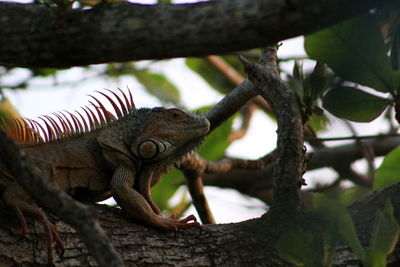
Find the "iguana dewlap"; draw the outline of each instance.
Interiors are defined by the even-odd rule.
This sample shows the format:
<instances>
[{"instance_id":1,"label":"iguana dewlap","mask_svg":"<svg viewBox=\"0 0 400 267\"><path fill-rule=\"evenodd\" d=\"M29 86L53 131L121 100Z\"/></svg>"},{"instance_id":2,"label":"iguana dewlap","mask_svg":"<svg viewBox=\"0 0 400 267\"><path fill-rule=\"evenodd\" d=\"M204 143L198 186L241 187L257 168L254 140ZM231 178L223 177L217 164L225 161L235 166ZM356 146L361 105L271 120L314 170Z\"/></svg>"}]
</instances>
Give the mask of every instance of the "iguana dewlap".
<instances>
[{"instance_id":1,"label":"iguana dewlap","mask_svg":"<svg viewBox=\"0 0 400 267\"><path fill-rule=\"evenodd\" d=\"M132 98L124 94L122 98L113 93L117 101L113 101L108 95L102 94L112 103L117 115L117 119L96 99L96 104L92 103L94 111L86 107L79 113L55 113L54 117L46 116L41 117L42 123L26 119L19 119L8 122L4 130L20 144L26 152L36 163L45 179L53 183L78 200L96 202L104 200L112 196L125 212L136 221L161 229L172 231L183 228L200 226L193 215L181 220L163 217L150 195L150 188L158 182L162 173L164 173L185 155L201 143L209 129L209 121L202 115L187 112L174 108L147 108L135 109ZM55 226L49 222L43 211L37 206L27 192L14 181L4 165L0 164L0 193L5 204L17 214L22 226L22 235L28 232L24 215L33 217L43 225L46 235L49 261L52 261L52 244L55 240L63 252L63 245L57 233Z\"/></svg>"}]
</instances>

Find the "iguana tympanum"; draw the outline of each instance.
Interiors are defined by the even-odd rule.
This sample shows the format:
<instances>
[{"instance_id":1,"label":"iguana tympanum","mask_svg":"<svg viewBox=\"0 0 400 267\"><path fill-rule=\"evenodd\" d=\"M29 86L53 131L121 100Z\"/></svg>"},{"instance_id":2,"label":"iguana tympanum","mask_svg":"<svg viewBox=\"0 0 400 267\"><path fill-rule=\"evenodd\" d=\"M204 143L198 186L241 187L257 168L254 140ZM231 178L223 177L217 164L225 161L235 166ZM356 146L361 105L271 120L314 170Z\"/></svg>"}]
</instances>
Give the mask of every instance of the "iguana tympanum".
<instances>
[{"instance_id":1,"label":"iguana tympanum","mask_svg":"<svg viewBox=\"0 0 400 267\"><path fill-rule=\"evenodd\" d=\"M131 94L124 94L120 97L115 93L110 91L115 97L116 101L103 92L99 92L110 101L118 118L114 117L97 98L92 97L96 102L90 102L93 108L84 107L82 112L71 113L67 112L39 117L42 123L28 119L15 119L5 124L4 130L23 147L26 152L35 162L41 171L43 178L54 184L78 200L92 202L99 202L112 196L125 212L135 220L160 229L172 231L183 228L201 227L193 215L180 220L169 217L164 217L150 196L150 188L158 182L162 173L179 161L183 155L193 150L204 138L209 129L209 121L202 115L187 112L174 108L146 108L136 109L133 103ZM48 260L52 262L52 242L56 242L62 252L64 247L55 227L24 189L16 183L5 166L0 163L0 191L4 203L17 214L22 226L22 234L26 234L28 230L24 216L31 216L43 225L47 240Z\"/></svg>"}]
</instances>

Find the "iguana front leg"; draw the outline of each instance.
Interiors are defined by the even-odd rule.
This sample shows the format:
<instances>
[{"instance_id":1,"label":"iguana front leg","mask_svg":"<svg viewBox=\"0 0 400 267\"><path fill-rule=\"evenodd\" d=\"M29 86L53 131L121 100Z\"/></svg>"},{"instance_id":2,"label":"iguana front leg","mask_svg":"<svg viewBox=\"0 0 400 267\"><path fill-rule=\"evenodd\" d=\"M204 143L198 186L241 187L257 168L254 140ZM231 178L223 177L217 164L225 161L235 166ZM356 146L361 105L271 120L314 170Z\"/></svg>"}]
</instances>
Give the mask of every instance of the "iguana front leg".
<instances>
[{"instance_id":1,"label":"iguana front leg","mask_svg":"<svg viewBox=\"0 0 400 267\"><path fill-rule=\"evenodd\" d=\"M156 214L161 214L160 210L151 197L151 187L154 173L150 170L148 169L142 168L141 173L139 177L138 188L139 192L144 198L148 203L152 209Z\"/></svg>"},{"instance_id":2,"label":"iguana front leg","mask_svg":"<svg viewBox=\"0 0 400 267\"><path fill-rule=\"evenodd\" d=\"M201 226L193 215L187 217L181 220L176 220L172 218L163 217L160 215L155 213L152 208L142 195L133 188L135 178L135 174L133 170L125 166L121 166L116 169L111 181L111 191L113 196L122 209L136 220L160 229L171 231L175 231L178 229L194 227L200 228Z\"/></svg>"}]
</instances>

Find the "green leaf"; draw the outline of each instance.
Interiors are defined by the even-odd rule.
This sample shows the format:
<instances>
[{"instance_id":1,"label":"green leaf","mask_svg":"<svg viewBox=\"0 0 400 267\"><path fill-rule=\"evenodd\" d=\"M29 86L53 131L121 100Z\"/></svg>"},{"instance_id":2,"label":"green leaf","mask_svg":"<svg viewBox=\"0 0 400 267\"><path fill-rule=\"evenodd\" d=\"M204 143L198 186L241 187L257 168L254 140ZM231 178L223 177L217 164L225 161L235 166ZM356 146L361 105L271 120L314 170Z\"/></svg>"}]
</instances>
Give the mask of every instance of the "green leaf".
<instances>
[{"instance_id":1,"label":"green leaf","mask_svg":"<svg viewBox=\"0 0 400 267\"><path fill-rule=\"evenodd\" d=\"M383 161L379 167L376 171L374 183L373 188L375 190L380 190L388 186L400 181L400 147L398 147L386 155Z\"/></svg>"},{"instance_id":2,"label":"green leaf","mask_svg":"<svg viewBox=\"0 0 400 267\"><path fill-rule=\"evenodd\" d=\"M308 55L312 58L327 64L338 75L347 80L374 88L376 90L384 92L394 91L397 87L392 76L392 72L390 60L386 53L385 45L378 26L370 16L362 16L347 21L305 37L305 49Z\"/></svg>"},{"instance_id":3,"label":"green leaf","mask_svg":"<svg viewBox=\"0 0 400 267\"><path fill-rule=\"evenodd\" d=\"M152 73L145 69L141 70L135 69L133 73L140 83L142 83L145 88L147 92L157 97L161 102L166 103L171 103L175 105L179 105L180 100L180 96L179 91L164 75L160 74Z\"/></svg>"},{"instance_id":4,"label":"green leaf","mask_svg":"<svg viewBox=\"0 0 400 267\"><path fill-rule=\"evenodd\" d=\"M325 266L332 266L332 261L336 251L336 245L339 239L339 229L338 222L336 221L331 221L329 222L328 222L324 230L324 238L326 247L325 256Z\"/></svg>"},{"instance_id":5,"label":"green leaf","mask_svg":"<svg viewBox=\"0 0 400 267\"><path fill-rule=\"evenodd\" d=\"M359 257L362 262L365 258L365 253L363 249L357 236L354 224L346 208L338 202L327 198L321 194L316 194L314 198L316 208L325 214L331 223L336 222L338 227L338 231L342 237L353 251Z\"/></svg>"},{"instance_id":6,"label":"green leaf","mask_svg":"<svg viewBox=\"0 0 400 267\"><path fill-rule=\"evenodd\" d=\"M345 205L349 205L354 202L361 199L365 198L367 196L371 193L371 189L367 188L363 186L352 186L354 187L344 188L340 189L339 200L341 204ZM347 177L343 177L341 178L345 178Z\"/></svg>"},{"instance_id":7,"label":"green leaf","mask_svg":"<svg viewBox=\"0 0 400 267\"><path fill-rule=\"evenodd\" d=\"M308 126L309 124L315 132L320 132L326 130L329 123L329 118L325 116L327 115L322 114L320 115L313 113L311 117L307 122Z\"/></svg>"},{"instance_id":8,"label":"green leaf","mask_svg":"<svg viewBox=\"0 0 400 267\"><path fill-rule=\"evenodd\" d=\"M227 94L234 88L234 84L222 73L215 68L209 61L203 58L188 58L185 62L188 67L199 75L214 89L219 92L223 94ZM224 56L219 58L224 60L227 64L245 77L245 73L244 73L242 65L237 56Z\"/></svg>"},{"instance_id":9,"label":"green leaf","mask_svg":"<svg viewBox=\"0 0 400 267\"><path fill-rule=\"evenodd\" d=\"M378 117L391 102L390 100L375 96L353 87L336 87L328 91L323 98L323 107L334 115L341 118L359 122L368 122L373 120Z\"/></svg>"},{"instance_id":10,"label":"green leaf","mask_svg":"<svg viewBox=\"0 0 400 267\"><path fill-rule=\"evenodd\" d=\"M220 126L208 135L204 143L197 151L201 156L208 160L215 161L221 159L225 154L225 150L229 147L230 143L228 139L232 131L233 121L235 117L233 116L226 121ZM203 113L211 107L205 107L200 109L200 113Z\"/></svg>"},{"instance_id":11,"label":"green leaf","mask_svg":"<svg viewBox=\"0 0 400 267\"><path fill-rule=\"evenodd\" d=\"M324 191L324 196L328 197L330 199L337 201L341 204L345 206L347 206L356 201L364 198L371 194L372 189L361 186L356 185L351 187L345 188L338 186L333 187L328 190ZM348 179L345 177L341 177L343 180Z\"/></svg>"},{"instance_id":12,"label":"green leaf","mask_svg":"<svg viewBox=\"0 0 400 267\"><path fill-rule=\"evenodd\" d=\"M393 251L397 243L399 235L400 227L397 221L394 217L393 211L393 207L390 201L387 201L385 207L383 211L379 210L377 214L374 227L369 246L366 260L365 265L368 266L378 267L382 267L386 266L386 259L389 254Z\"/></svg>"},{"instance_id":13,"label":"green leaf","mask_svg":"<svg viewBox=\"0 0 400 267\"><path fill-rule=\"evenodd\" d=\"M298 266L313 266L317 267L320 266L324 266L324 257L322 249L321 239L314 233L309 231L291 230L282 234L279 239L277 244L277 248L281 257L290 262Z\"/></svg>"}]
</instances>

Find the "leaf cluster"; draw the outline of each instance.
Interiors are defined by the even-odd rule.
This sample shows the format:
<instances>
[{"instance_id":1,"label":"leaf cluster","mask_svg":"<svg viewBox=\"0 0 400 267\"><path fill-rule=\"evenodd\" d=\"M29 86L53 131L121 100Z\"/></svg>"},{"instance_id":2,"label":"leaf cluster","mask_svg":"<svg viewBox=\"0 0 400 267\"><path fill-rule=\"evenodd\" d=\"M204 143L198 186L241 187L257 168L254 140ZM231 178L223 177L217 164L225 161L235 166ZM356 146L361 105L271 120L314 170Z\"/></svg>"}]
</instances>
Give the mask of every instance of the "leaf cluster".
<instances>
[{"instance_id":1,"label":"leaf cluster","mask_svg":"<svg viewBox=\"0 0 400 267\"><path fill-rule=\"evenodd\" d=\"M393 41L391 52L389 57L384 37L374 15L365 15L360 17L354 18L327 29L305 37L305 49L309 57L323 63L327 64L342 81L340 85L331 87L323 96L322 103L324 108L337 117L359 122L368 122L374 120L387 108L395 104L398 98L400 86L400 74L396 66L390 63L398 61L397 49L395 45L397 33L398 22L394 22L389 26L394 29L391 37Z\"/></svg>"}]
</instances>

